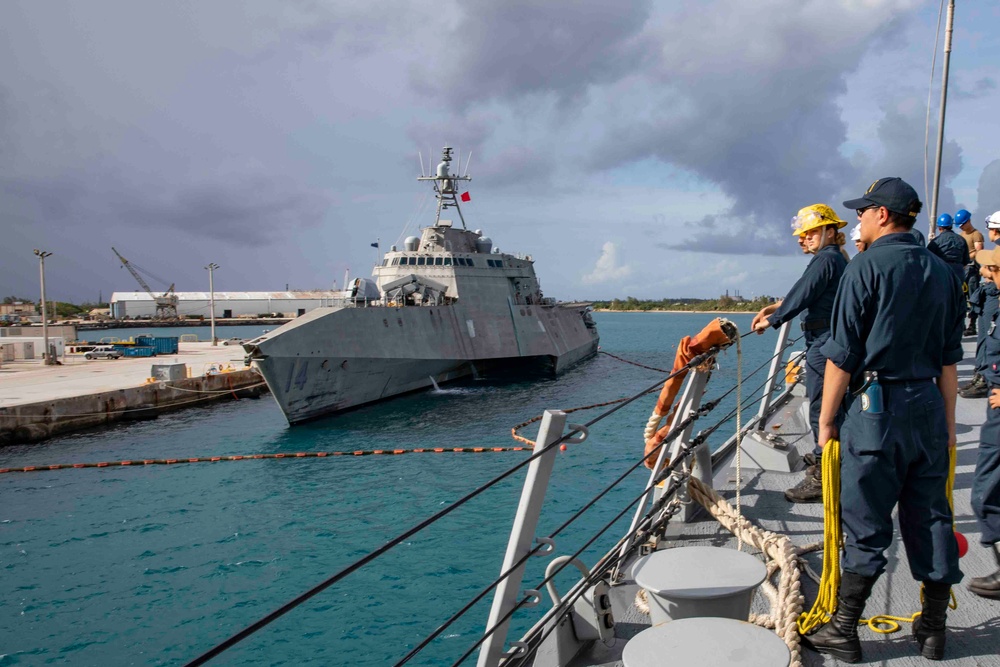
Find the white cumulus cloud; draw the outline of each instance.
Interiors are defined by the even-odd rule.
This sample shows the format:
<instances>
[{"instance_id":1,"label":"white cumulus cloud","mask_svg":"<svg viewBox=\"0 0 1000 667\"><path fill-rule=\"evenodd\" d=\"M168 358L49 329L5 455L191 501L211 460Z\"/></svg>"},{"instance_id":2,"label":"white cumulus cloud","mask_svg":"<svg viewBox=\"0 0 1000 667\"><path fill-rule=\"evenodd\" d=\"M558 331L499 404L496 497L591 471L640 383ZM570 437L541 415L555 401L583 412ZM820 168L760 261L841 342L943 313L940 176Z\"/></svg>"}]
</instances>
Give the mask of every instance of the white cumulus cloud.
<instances>
[{"instance_id":1,"label":"white cumulus cloud","mask_svg":"<svg viewBox=\"0 0 1000 667\"><path fill-rule=\"evenodd\" d=\"M621 280L629 276L632 270L629 265L619 265L618 252L615 243L608 241L603 244L602 253L591 272L582 277L583 283L590 285Z\"/></svg>"}]
</instances>

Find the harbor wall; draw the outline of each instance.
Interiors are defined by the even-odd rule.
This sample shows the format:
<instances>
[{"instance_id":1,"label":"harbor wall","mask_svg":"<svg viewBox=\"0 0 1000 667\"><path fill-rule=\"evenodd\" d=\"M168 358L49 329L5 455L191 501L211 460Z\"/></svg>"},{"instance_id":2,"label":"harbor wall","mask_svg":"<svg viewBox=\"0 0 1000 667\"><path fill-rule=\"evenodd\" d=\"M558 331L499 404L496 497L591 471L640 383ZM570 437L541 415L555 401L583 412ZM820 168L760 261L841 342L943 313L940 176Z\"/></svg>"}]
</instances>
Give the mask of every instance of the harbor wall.
<instances>
[{"instance_id":1,"label":"harbor wall","mask_svg":"<svg viewBox=\"0 0 1000 667\"><path fill-rule=\"evenodd\" d=\"M0 445L31 443L75 431L119 422L152 419L163 412L210 403L216 401L258 397L267 390L262 378L255 370L249 369L187 378L170 382L155 381L134 387L54 400L0 408Z\"/></svg>"}]
</instances>

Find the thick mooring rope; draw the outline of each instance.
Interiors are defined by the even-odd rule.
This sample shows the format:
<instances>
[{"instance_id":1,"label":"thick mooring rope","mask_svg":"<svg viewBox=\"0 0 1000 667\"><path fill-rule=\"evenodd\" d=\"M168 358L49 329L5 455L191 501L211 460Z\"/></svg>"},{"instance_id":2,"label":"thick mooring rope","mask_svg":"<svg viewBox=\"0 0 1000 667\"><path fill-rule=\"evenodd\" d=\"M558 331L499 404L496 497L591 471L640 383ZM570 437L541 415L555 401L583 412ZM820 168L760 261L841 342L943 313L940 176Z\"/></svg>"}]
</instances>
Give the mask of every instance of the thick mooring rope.
<instances>
[{"instance_id":1,"label":"thick mooring rope","mask_svg":"<svg viewBox=\"0 0 1000 667\"><path fill-rule=\"evenodd\" d=\"M802 612L804 598L801 590L799 556L808 549L797 549L787 536L762 529L743 517L713 490L695 477L691 477L688 482L690 495L718 520L721 525L764 554L768 559L767 566L768 578L760 589L771 603L771 615L751 614L749 621L764 627L772 628L788 647L791 654L790 667L802 667L797 620ZM770 583L771 576L780 571L777 588Z\"/></svg>"}]
</instances>

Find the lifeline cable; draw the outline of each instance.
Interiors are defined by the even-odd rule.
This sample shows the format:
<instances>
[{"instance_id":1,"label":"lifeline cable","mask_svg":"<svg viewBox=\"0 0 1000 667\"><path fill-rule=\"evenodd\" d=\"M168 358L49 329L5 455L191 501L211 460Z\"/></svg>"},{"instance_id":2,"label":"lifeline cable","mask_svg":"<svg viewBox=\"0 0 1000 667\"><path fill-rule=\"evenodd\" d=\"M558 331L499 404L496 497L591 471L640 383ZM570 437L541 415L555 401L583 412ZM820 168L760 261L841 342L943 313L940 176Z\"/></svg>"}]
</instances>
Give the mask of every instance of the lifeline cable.
<instances>
[{"instance_id":1,"label":"lifeline cable","mask_svg":"<svg viewBox=\"0 0 1000 667\"><path fill-rule=\"evenodd\" d=\"M203 664L314 596L380 556L389 550L505 479L547 452L575 435L577 431L571 431L548 446L540 449L533 455L424 520L353 563L343 568L322 582L265 616L186 664L185 667L196 667Z\"/></svg>"},{"instance_id":2,"label":"lifeline cable","mask_svg":"<svg viewBox=\"0 0 1000 667\"><path fill-rule=\"evenodd\" d=\"M537 450L534 454L493 479L472 491L453 503L390 540L382 546L342 569L325 580L222 642L190 662L186 663L185 667L196 667L203 664L324 590L380 556L418 532L437 521L510 476L537 458L545 454L552 448L560 445L579 433L574 430L561 436L550 445ZM644 391L587 423L588 427L612 414L625 405L641 397ZM705 359L694 358L690 361L700 363ZM686 367L677 371L679 373L688 369Z\"/></svg>"},{"instance_id":3,"label":"lifeline cable","mask_svg":"<svg viewBox=\"0 0 1000 667\"><path fill-rule=\"evenodd\" d=\"M353 572L379 557L395 546L443 517L513 474L554 447L559 446L577 434L575 430L565 434L550 445L539 450L525 460L426 519L362 558L341 570L322 582L216 646L188 663L184 667L196 667L206 662L257 631ZM649 389L639 393L586 423L586 428L599 422L659 386L659 382ZM682 368L669 376L672 377L700 364L705 360L719 352L719 348L714 348L692 359ZM700 435L692 443L691 449L705 440ZM740 337L745 337L753 332L749 332ZM679 456L678 461L683 460L684 456ZM664 470L673 468L669 464Z\"/></svg>"},{"instance_id":4,"label":"lifeline cable","mask_svg":"<svg viewBox=\"0 0 1000 667\"><path fill-rule=\"evenodd\" d=\"M647 490L643 489L642 493L637 496L591 538L587 541L563 563L541 581L533 590L539 590L569 565L573 558L577 558L592 544L623 517L627 514L630 509L645 496ZM617 558L615 554L631 535L624 535L606 554L591 571L586 581L593 581L605 574ZM460 664L468 657L490 636L524 604L527 600L523 599L483 634L452 666L455 667ZM578 585L564 597L561 605L552 607L542 618L537 625L543 626L558 614L560 606L568 613L572 603L582 595L586 587ZM665 467L657 483L674 470L678 464L693 452L695 447L691 446L681 452L676 461ZM659 502L654 510L644 516L642 523L652 522L652 513L659 510ZM536 643L535 650L556 626L552 625ZM651 534L651 525L644 536ZM643 457L634 467L642 465ZM667 498L669 494L665 494L661 501ZM574 598L570 599L575 590L576 594ZM670 493L676 493L675 489Z\"/></svg>"},{"instance_id":5,"label":"lifeline cable","mask_svg":"<svg viewBox=\"0 0 1000 667\"><path fill-rule=\"evenodd\" d=\"M706 436L702 431L689 443L683 444L676 460L665 466L654 481L654 485L669 479L672 486L666 489L661 497L643 517L637 529L640 538L645 539L654 533L677 512L679 506L665 518L661 513L665 505L676 501L676 494L684 480L690 477L690 472L680 471L679 477L674 476L680 463L688 458L705 440ZM632 536L626 534L615 544L595 566L586 580L588 583L602 578L621 559L616 555L620 549ZM550 622L556 615L557 607L550 609L534 627L548 627L523 656L516 656L522 662L531 656L558 625ZM645 496L647 489L644 488L625 508L569 558L576 558ZM579 584L563 598L564 613L560 613L560 618L570 611L569 606L581 597L587 586ZM543 585L569 564L569 560L542 581L539 585ZM642 465L646 457L644 456L633 466L633 470ZM659 513L660 519L652 518Z\"/></svg>"}]
</instances>

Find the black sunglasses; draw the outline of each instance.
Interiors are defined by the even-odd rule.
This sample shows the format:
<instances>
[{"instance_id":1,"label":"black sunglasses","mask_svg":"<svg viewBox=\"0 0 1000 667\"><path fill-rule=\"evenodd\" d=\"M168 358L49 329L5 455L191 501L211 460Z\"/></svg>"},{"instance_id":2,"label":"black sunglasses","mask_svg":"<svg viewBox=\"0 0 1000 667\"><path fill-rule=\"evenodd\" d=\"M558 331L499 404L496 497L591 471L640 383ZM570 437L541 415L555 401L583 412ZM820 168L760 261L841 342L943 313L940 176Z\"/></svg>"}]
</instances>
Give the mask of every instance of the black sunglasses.
<instances>
[{"instance_id":1,"label":"black sunglasses","mask_svg":"<svg viewBox=\"0 0 1000 667\"><path fill-rule=\"evenodd\" d=\"M871 205L863 208L857 209L856 208L856 212L859 219L862 216L865 211L874 208L878 208L881 206L879 205Z\"/></svg>"}]
</instances>

